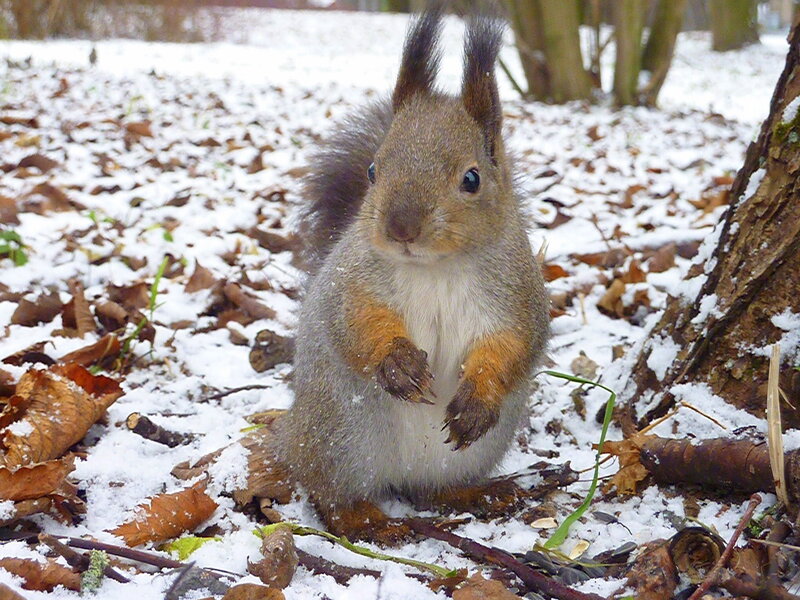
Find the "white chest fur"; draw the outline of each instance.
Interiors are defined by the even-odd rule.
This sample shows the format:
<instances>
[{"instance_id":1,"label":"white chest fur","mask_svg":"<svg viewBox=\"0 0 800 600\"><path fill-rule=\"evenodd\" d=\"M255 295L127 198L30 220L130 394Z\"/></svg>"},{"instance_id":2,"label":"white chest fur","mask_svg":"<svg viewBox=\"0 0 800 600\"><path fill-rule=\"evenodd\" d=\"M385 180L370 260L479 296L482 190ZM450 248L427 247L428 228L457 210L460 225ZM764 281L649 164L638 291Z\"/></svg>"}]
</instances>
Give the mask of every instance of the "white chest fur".
<instances>
[{"instance_id":1,"label":"white chest fur","mask_svg":"<svg viewBox=\"0 0 800 600\"><path fill-rule=\"evenodd\" d=\"M497 328L488 305L489 298L475 284L477 277L468 266L442 267L403 265L397 269L395 276L396 290L395 306L402 314L411 339L417 346L428 353L429 365L434 376L434 405L413 405L399 401L394 407L394 421L397 426L397 453L387 466L389 471L386 475L395 482L399 480L412 489L435 489L445 486L451 481L462 481L467 474L481 470L483 439L464 451L452 452L452 445L444 444L448 431L442 431L445 409L457 389L462 364L474 341Z\"/></svg>"}]
</instances>

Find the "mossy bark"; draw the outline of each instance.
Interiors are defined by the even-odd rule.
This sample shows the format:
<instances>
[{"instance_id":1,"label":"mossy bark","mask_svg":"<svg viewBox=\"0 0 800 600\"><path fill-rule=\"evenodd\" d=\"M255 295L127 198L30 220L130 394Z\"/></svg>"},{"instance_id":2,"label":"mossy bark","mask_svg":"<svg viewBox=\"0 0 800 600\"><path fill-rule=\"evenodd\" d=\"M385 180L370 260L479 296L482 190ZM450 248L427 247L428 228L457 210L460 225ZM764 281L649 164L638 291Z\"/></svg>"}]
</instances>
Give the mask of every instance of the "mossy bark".
<instances>
[{"instance_id":1,"label":"mossy bark","mask_svg":"<svg viewBox=\"0 0 800 600\"><path fill-rule=\"evenodd\" d=\"M757 0L709 0L712 35L712 49L716 51L726 51L740 48L759 41L757 17Z\"/></svg>"},{"instance_id":2,"label":"mossy bark","mask_svg":"<svg viewBox=\"0 0 800 600\"><path fill-rule=\"evenodd\" d=\"M730 190L731 206L723 218L716 248L704 264L694 265L686 278L705 277L696 299L690 302L683 298L670 298L662 317L650 334L633 368L629 386L622 394L626 408L620 415L624 427L629 432L668 411L674 403L674 386L687 383L704 383L729 403L763 417L766 404L767 354L753 349L765 349L782 338L787 332L776 325L782 312L800 313L800 147L790 139L800 140L800 122L795 116L788 124L783 121L786 107L800 95L800 28L796 23L790 35L790 45L785 67L773 95L769 116L763 125L758 139L749 146L744 163ZM800 348L783 345L780 385L789 398L800 398L800 373L796 368L800 359ZM664 341L676 345L680 350L664 377L659 379L647 364L653 352ZM789 427L800 427L800 411L788 407L783 410L784 422ZM710 305L715 308L711 311L700 309Z\"/></svg>"},{"instance_id":3,"label":"mossy bark","mask_svg":"<svg viewBox=\"0 0 800 600\"><path fill-rule=\"evenodd\" d=\"M580 4L578 0L561 0L554 2L547 0L538 0L543 38L543 48L549 72L552 100L557 103L573 100L590 98L592 88L590 75L584 66L579 34L580 16Z\"/></svg>"},{"instance_id":4,"label":"mossy bark","mask_svg":"<svg viewBox=\"0 0 800 600\"><path fill-rule=\"evenodd\" d=\"M544 53L544 42L541 24L541 16L538 2L530 0L506 0L506 5L511 25L514 32L521 63L528 86L528 94L537 100L546 101L551 98L550 78L549 71Z\"/></svg>"}]
</instances>

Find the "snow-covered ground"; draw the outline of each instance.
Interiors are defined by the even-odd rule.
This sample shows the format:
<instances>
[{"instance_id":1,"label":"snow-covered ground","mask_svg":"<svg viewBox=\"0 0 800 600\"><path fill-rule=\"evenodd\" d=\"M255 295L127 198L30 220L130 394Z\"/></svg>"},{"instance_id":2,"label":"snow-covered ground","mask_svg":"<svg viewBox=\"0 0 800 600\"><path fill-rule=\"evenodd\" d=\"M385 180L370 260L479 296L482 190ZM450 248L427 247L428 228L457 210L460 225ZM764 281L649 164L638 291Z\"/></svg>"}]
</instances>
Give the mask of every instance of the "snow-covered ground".
<instances>
[{"instance_id":1,"label":"snow-covered ground","mask_svg":"<svg viewBox=\"0 0 800 600\"><path fill-rule=\"evenodd\" d=\"M73 474L87 496L87 517L77 526L60 525L49 517L33 517L47 532L114 540L106 531L123 522L145 497L182 488L170 474L173 465L196 459L241 437L247 415L289 405L287 366L257 375L247 362L250 343L261 328L291 332L302 282L288 252L270 253L247 234L255 226L285 235L292 227L305 155L338 115L392 87L407 19L399 15L240 10L228 18L231 42L183 45L114 40L97 42L98 65L88 68L89 41L0 42L0 115L37 119L36 126L0 123L0 195L36 203L35 186L45 182L62 189L81 209L20 213L14 227L28 246L29 263L22 268L0 258L0 293L26 292L31 299L50 286L68 301L67 280L77 278L86 288L86 298L105 298L109 285L150 284L164 256L176 259L175 270L161 282L152 353L142 358L124 381L125 394L90 432L86 457ZM725 208L714 202L741 164L746 146L755 137L784 60L787 45L781 36L764 36L761 46L716 55L709 50L709 37L698 34L681 35L676 60L662 92L662 110L611 110L607 106L548 106L519 100L499 73L505 106L505 127L525 178L529 209L538 226L530 233L534 248L547 244L547 264L563 267L566 276L555 279L549 289L564 304L553 323L552 368L571 373L571 362L583 352L596 364L605 385L622 386L611 350L639 342L669 293L676 293L694 247L708 236ZM586 413L578 413L565 383L546 379L531 399L531 424L504 461L502 473L518 471L541 459L532 450L553 451L555 462L586 468L593 463L591 446L600 436L594 416L606 399L598 390L585 394ZM684 509L681 498L652 488L635 497L598 500L594 509L616 515L621 523L605 523L589 515L576 525L564 549L568 552L580 539L590 543L587 557L630 541L641 543L673 534ZM345 587L300 569L286 593L286 598L443 598L405 575L403 568L356 557L326 542L304 537L298 546L340 563L386 570L382 581L360 576ZM219 488L210 490L221 506L212 518L224 534L191 557L202 565L245 574L247 555L256 555L259 544L249 517L235 510ZM221 280L252 282L248 291L277 312L275 318L218 327L208 291L186 293L185 285L197 262ZM0 299L0 359L42 340L53 358L87 344L87 340L58 337L52 333L62 327L60 316L45 325L8 325L18 302ZM470 521L459 533L514 552L524 552L548 537L515 517L493 522ZM123 424L131 411L152 416L170 429L197 434L192 443L171 450L135 436ZM630 284L623 302L631 309L625 318L613 318L599 311L597 303L616 274L630 272L632 261L639 260L646 281ZM161 575L137 575L132 583L105 582L100 598L160 600L170 580ZM394 553L451 567L475 567L448 547L432 540L395 549ZM743 507L702 499L699 519L729 538ZM693 411L680 414L657 430L664 435L719 436L719 428ZM442 84L454 90L460 78L460 23L450 20L446 32ZM730 428L764 423L711 397L696 402ZM589 483L578 482L558 498L557 517L562 520L578 503ZM304 498L279 508L289 519L320 525ZM12 168L29 154L40 153L58 163L47 173ZM615 267L593 264L580 256L619 248L630 252ZM657 273L650 256L674 241L679 250L674 264ZM251 390L208 401L217 390L266 383L268 390ZM31 556L22 542L0 545L0 556ZM126 134L126 124L151 121L152 137ZM26 598L76 598L74 592L24 592ZM609 594L619 582L591 581L583 589ZM395 500L384 507L395 515L409 513L409 505ZM0 582L15 586L15 579L0 569ZM519 71L512 47L503 57ZM16 378L26 368L1 365ZM145 356L152 349L141 343L134 351Z\"/></svg>"}]
</instances>

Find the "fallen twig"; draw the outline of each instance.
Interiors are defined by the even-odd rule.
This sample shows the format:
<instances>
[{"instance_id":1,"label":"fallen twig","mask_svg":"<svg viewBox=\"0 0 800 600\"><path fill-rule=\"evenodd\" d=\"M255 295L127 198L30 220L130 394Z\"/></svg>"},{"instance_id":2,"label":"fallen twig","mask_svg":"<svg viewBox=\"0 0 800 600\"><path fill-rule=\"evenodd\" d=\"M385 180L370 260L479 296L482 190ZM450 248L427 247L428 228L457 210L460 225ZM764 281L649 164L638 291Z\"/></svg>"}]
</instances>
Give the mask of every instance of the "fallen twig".
<instances>
[{"instance_id":1,"label":"fallen twig","mask_svg":"<svg viewBox=\"0 0 800 600\"><path fill-rule=\"evenodd\" d=\"M42 533L38 535L38 540L49 547L55 552L64 558L70 566L84 572L90 566L90 559L86 556L75 551L64 544L49 534ZM122 583L127 583L131 580L120 573L110 566L106 566L103 572L106 577Z\"/></svg>"},{"instance_id":2,"label":"fallen twig","mask_svg":"<svg viewBox=\"0 0 800 600\"><path fill-rule=\"evenodd\" d=\"M300 565L315 574L328 575L341 585L346 585L352 577L363 575L375 578L379 578L384 574L380 571L366 568L357 568L338 564L324 558L306 552L298 548L296 549ZM416 573L406 573L406 576L420 581L426 583L431 580L424 575Z\"/></svg>"},{"instance_id":3,"label":"fallen twig","mask_svg":"<svg viewBox=\"0 0 800 600\"><path fill-rule=\"evenodd\" d=\"M489 563L501 566L513 572L529 590L546 594L559 600L607 600L599 595L583 593L572 589L538 572L528 565L524 564L502 549L487 546L450 532L442 531L432 524L421 519L408 519L407 523L416 532L425 536L443 541L460 550L472 559L482 563Z\"/></svg>"},{"instance_id":4,"label":"fallen twig","mask_svg":"<svg viewBox=\"0 0 800 600\"><path fill-rule=\"evenodd\" d=\"M95 541L68 537L63 538L67 545L71 547L92 550L102 550L110 554L161 568L178 568L185 567L186 563L181 562L152 553Z\"/></svg>"},{"instance_id":5,"label":"fallen twig","mask_svg":"<svg viewBox=\"0 0 800 600\"><path fill-rule=\"evenodd\" d=\"M721 571L730 559L736 543L738 539L750 521L757 506L761 503L762 499L759 494L753 494L743 516L725 548L716 563L708 573L703 581L687 600L698 600L713 586L719 584L718 577Z\"/></svg>"},{"instance_id":6,"label":"fallen twig","mask_svg":"<svg viewBox=\"0 0 800 600\"><path fill-rule=\"evenodd\" d=\"M271 387L270 385L260 384L252 384L234 388L230 388L208 397L203 400L206 401L218 400L230 395L243 391L246 391L256 389L267 389Z\"/></svg>"},{"instance_id":7,"label":"fallen twig","mask_svg":"<svg viewBox=\"0 0 800 600\"><path fill-rule=\"evenodd\" d=\"M719 583L719 586L724 588L733 595L739 597L746 597L756 600L800 600L800 596L795 595L790 593L772 578L768 578L766 581L759 583L748 581L734 575L732 575Z\"/></svg>"},{"instance_id":8,"label":"fallen twig","mask_svg":"<svg viewBox=\"0 0 800 600\"><path fill-rule=\"evenodd\" d=\"M127 416L126 425L128 429L144 438L167 446L173 448L189 441L192 437L185 434L170 431L155 423L148 417L135 412Z\"/></svg>"}]
</instances>

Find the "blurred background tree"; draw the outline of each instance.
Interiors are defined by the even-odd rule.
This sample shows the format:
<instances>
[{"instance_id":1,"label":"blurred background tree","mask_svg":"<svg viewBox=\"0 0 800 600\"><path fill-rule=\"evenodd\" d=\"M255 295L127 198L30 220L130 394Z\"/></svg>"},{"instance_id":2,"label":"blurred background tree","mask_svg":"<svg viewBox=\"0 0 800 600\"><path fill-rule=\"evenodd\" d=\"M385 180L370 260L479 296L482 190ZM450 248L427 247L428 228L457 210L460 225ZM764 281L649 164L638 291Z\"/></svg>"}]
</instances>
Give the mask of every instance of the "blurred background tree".
<instances>
[{"instance_id":1,"label":"blurred background tree","mask_svg":"<svg viewBox=\"0 0 800 600\"><path fill-rule=\"evenodd\" d=\"M709 0L710 17L712 36L712 48L716 51L725 51L739 48L759 41L757 11L758 0Z\"/></svg>"}]
</instances>

